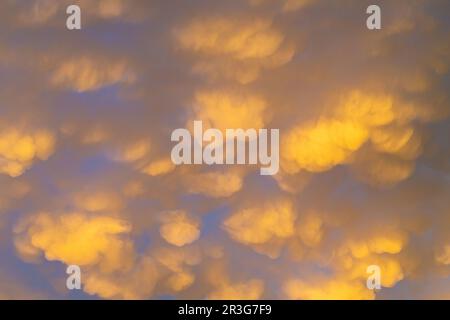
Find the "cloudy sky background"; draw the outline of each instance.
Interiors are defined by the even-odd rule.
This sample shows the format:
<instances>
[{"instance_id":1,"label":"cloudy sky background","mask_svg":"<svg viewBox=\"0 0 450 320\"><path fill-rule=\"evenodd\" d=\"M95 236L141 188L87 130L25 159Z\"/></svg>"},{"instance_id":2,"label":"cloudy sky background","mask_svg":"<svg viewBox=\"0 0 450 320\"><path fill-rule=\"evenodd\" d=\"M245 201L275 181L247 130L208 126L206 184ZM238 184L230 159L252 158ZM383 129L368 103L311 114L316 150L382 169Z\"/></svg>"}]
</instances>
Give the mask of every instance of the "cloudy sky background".
<instances>
[{"instance_id":1,"label":"cloudy sky background","mask_svg":"<svg viewBox=\"0 0 450 320\"><path fill-rule=\"evenodd\" d=\"M0 298L91 298L152 299L164 298L215 299L379 299L450 298L450 126L449 114L450 4L447 0L416 0L376 1L382 7L382 31L369 31L366 27L366 8L375 1L348 0L245 0L233 1L45 0L23 1L6 0L0 2ZM176 128L191 127L193 120L202 120L206 128L280 128L280 172L275 176L260 176L258 166L172 166L170 134ZM67 264L81 265L83 290L76 292L65 289ZM82 10L82 31L67 31L65 10L69 4L79 4ZM366 288L367 265L380 265L382 289L376 293Z\"/></svg>"}]
</instances>

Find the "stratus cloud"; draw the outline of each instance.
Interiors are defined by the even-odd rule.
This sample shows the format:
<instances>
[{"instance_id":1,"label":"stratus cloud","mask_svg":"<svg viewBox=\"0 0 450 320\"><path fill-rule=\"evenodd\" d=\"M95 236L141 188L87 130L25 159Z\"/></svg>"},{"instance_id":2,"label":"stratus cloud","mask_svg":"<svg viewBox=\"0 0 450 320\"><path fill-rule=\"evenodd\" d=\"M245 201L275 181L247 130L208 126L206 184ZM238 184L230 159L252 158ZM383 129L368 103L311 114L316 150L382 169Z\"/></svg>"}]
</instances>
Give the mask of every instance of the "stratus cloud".
<instances>
[{"instance_id":1,"label":"stratus cloud","mask_svg":"<svg viewBox=\"0 0 450 320\"><path fill-rule=\"evenodd\" d=\"M187 25L179 28L175 33L177 41L182 48L198 54L200 60L194 67L194 71L209 75L214 78L230 78L245 84L257 79L262 69L278 67L290 61L295 51L294 46L286 41L284 35L273 27L271 20L256 18L243 18L236 17L224 18L220 17L214 18L209 17L192 21Z\"/></svg>"},{"instance_id":2,"label":"stratus cloud","mask_svg":"<svg viewBox=\"0 0 450 320\"><path fill-rule=\"evenodd\" d=\"M15 127L7 127L0 130L0 173L6 174L12 177L16 177L22 175L32 164L36 159L45 160L54 152L55 139L54 135L47 130L35 130L31 131L27 130L21 130Z\"/></svg>"}]
</instances>

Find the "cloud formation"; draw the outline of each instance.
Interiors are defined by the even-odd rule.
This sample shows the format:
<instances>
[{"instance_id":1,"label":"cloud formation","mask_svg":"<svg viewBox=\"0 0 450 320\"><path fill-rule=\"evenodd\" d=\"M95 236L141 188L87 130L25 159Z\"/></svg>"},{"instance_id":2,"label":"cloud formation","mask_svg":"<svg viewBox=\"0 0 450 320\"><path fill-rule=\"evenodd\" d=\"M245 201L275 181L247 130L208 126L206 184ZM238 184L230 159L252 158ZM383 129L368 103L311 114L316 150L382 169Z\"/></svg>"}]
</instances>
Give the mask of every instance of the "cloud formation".
<instances>
[{"instance_id":1,"label":"cloud formation","mask_svg":"<svg viewBox=\"0 0 450 320\"><path fill-rule=\"evenodd\" d=\"M72 263L82 267L82 298L126 299L182 298L187 299L447 299L450 295L450 144L449 68L450 64L448 0L382 1L382 30L369 32L365 24L367 1L284 0L206 1L81 0L82 30L70 31L65 28L66 7L73 1L35 0L31 1L2 1L0 10L0 132L0 298L72 298L75 294L65 288L65 267ZM179 127L191 130L194 120L202 120L204 128L280 129L280 172L274 176L260 176L258 166L174 165L171 161L171 132ZM367 266L380 266L382 290L373 291L366 288Z\"/></svg>"}]
</instances>

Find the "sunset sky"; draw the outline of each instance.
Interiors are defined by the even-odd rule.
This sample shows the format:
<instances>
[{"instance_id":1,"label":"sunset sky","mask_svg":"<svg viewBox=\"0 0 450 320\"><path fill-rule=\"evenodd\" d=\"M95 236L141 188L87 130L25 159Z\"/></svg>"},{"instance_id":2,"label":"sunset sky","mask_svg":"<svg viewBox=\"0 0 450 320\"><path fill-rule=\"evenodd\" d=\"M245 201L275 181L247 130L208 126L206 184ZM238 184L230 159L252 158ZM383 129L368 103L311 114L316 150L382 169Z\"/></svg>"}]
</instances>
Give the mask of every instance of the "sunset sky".
<instances>
[{"instance_id":1,"label":"sunset sky","mask_svg":"<svg viewBox=\"0 0 450 320\"><path fill-rule=\"evenodd\" d=\"M450 299L450 2L446 0L98 0L1 0L0 5L0 299ZM280 129L280 169L277 175L263 176L255 165L174 165L171 160L171 132L178 128L191 128L195 119L208 128ZM82 290L66 289L66 266L79 264L82 274ZM81 7L82 30L66 29L66 7L72 3ZM371 4L379 4L382 14L382 30L368 30L366 8ZM381 291L368 290L366 267L377 264L381 270Z\"/></svg>"}]
</instances>

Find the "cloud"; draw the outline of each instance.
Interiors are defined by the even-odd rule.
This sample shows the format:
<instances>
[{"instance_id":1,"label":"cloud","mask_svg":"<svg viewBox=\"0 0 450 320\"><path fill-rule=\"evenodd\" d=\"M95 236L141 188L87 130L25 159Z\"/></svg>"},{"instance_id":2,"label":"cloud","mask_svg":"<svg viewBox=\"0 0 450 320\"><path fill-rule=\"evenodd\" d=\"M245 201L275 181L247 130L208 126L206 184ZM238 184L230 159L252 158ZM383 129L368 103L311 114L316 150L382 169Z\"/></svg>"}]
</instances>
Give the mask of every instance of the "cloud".
<instances>
[{"instance_id":1,"label":"cloud","mask_svg":"<svg viewBox=\"0 0 450 320\"><path fill-rule=\"evenodd\" d=\"M125 237L132 229L126 221L105 216L90 216L86 214L72 213L55 216L47 213L41 213L22 220L15 230L16 236L16 248L19 254L25 257L32 255L37 256L42 252L48 261L60 261L68 265L73 264L84 266L98 265L102 271L108 272L129 267L130 257L133 253L133 243Z\"/></svg>"},{"instance_id":2,"label":"cloud","mask_svg":"<svg viewBox=\"0 0 450 320\"><path fill-rule=\"evenodd\" d=\"M209 299L218 300L253 300L260 299L264 291L264 284L261 280L257 279L251 279L245 282L226 285L212 292L208 297Z\"/></svg>"},{"instance_id":3,"label":"cloud","mask_svg":"<svg viewBox=\"0 0 450 320\"><path fill-rule=\"evenodd\" d=\"M124 206L120 198L116 193L110 192L83 192L75 195L75 202L78 207L86 211L92 212L105 211L110 213L112 212L116 212Z\"/></svg>"},{"instance_id":4,"label":"cloud","mask_svg":"<svg viewBox=\"0 0 450 320\"><path fill-rule=\"evenodd\" d=\"M224 91L206 91L197 93L195 99L195 103L193 107L194 119L203 121L205 128L216 128L224 132L227 128L240 128L244 129L251 128L263 128L265 123L265 113L267 106L266 102L260 97L254 95L237 93Z\"/></svg>"},{"instance_id":5,"label":"cloud","mask_svg":"<svg viewBox=\"0 0 450 320\"><path fill-rule=\"evenodd\" d=\"M316 121L296 126L285 135L282 142L283 168L287 173L295 174L303 170L311 172L320 172L327 171L338 165L354 165L361 178L371 184L388 185L401 181L409 177L414 169L414 161L420 154L422 150L422 139L413 126L413 120L421 116L416 113L402 113L403 107L402 102L383 94L377 95L367 94L357 90L349 92L345 97L338 100L337 107L332 107L330 111Z\"/></svg>"},{"instance_id":6,"label":"cloud","mask_svg":"<svg viewBox=\"0 0 450 320\"><path fill-rule=\"evenodd\" d=\"M156 160L147 165L142 171L142 172L147 174L151 176L155 176L167 174L168 173L175 169L175 165L172 163L171 159L165 158L157 160Z\"/></svg>"},{"instance_id":7,"label":"cloud","mask_svg":"<svg viewBox=\"0 0 450 320\"><path fill-rule=\"evenodd\" d=\"M372 299L374 296L373 292L368 290L363 284L336 280L320 280L313 284L294 279L294 280L289 281L285 284L284 289L287 298L296 300L300 299L305 300L353 300Z\"/></svg>"},{"instance_id":8,"label":"cloud","mask_svg":"<svg viewBox=\"0 0 450 320\"><path fill-rule=\"evenodd\" d=\"M52 85L62 87L80 92L95 90L105 86L121 83L129 83L133 81L134 77L128 66L126 61L105 61L102 59L95 59L87 57L81 57L79 58L73 58L65 61L55 69L51 77L50 81Z\"/></svg>"},{"instance_id":9,"label":"cloud","mask_svg":"<svg viewBox=\"0 0 450 320\"><path fill-rule=\"evenodd\" d=\"M101 297L109 299L143 299L151 295L154 291L159 276L157 266L151 258L143 258L134 269L127 273L120 275L109 275L102 273L89 273L84 281L85 283L83 289L90 294L95 294Z\"/></svg>"},{"instance_id":10,"label":"cloud","mask_svg":"<svg viewBox=\"0 0 450 320\"><path fill-rule=\"evenodd\" d=\"M439 253L436 254L436 258L437 262L438 262L445 265L449 265L450 263L450 245L446 245L441 249Z\"/></svg>"},{"instance_id":11,"label":"cloud","mask_svg":"<svg viewBox=\"0 0 450 320\"><path fill-rule=\"evenodd\" d=\"M293 209L293 205L289 200L279 199L268 203L248 208L240 209L233 213L223 222L223 226L232 239L246 245L253 246L258 250L264 251L264 244L270 245L274 240L276 242L288 238L294 234L295 230L295 223L296 215ZM269 253L268 256L273 256L277 253Z\"/></svg>"},{"instance_id":12,"label":"cloud","mask_svg":"<svg viewBox=\"0 0 450 320\"><path fill-rule=\"evenodd\" d=\"M228 197L239 191L242 187L243 182L241 174L237 172L211 172L199 173L193 174L188 176L186 183L188 189L190 193L199 194L204 194L204 195L216 198Z\"/></svg>"},{"instance_id":13,"label":"cloud","mask_svg":"<svg viewBox=\"0 0 450 320\"><path fill-rule=\"evenodd\" d=\"M404 299L448 297L450 158L448 22L441 13L449 11L448 0L382 2L382 30L367 31L364 8L358 0L342 2L307 0L192 1L183 6L161 1L113 0L77 1L82 11L82 30L68 31L65 26L66 8L72 1L37 0L33 1L0 1L0 119L0 298L73 298L65 288L66 264L81 264L83 298L128 299L180 298L255 299ZM172 131L182 127L192 131L193 120L202 120L204 129L280 128L280 171L270 178L258 175L254 166L174 165L170 159ZM374 292L366 288L367 266L376 264L381 268L382 289Z\"/></svg>"},{"instance_id":14,"label":"cloud","mask_svg":"<svg viewBox=\"0 0 450 320\"><path fill-rule=\"evenodd\" d=\"M195 20L177 30L175 34L177 41L182 48L193 52L199 55L199 61L193 68L195 72L208 75L214 78L220 76L233 79L244 84L255 81L263 69L269 69L283 65L291 60L295 52L294 46L285 41L285 36L274 28L271 21L267 19L255 18L242 19L238 17L225 18L221 17L214 18Z\"/></svg>"},{"instance_id":15,"label":"cloud","mask_svg":"<svg viewBox=\"0 0 450 320\"><path fill-rule=\"evenodd\" d=\"M35 0L33 3L27 6L22 6L19 8L17 16L18 24L26 27L41 26L52 23L59 14L65 14L68 6L75 3L66 0L65 1L41 0ZM78 0L76 3L82 9L83 17L88 16L87 22L92 22L92 20L105 19L114 19L118 18L129 19L138 19L139 13L131 7L130 1L118 0L101 0L94 2L83 0Z\"/></svg>"},{"instance_id":16,"label":"cloud","mask_svg":"<svg viewBox=\"0 0 450 320\"><path fill-rule=\"evenodd\" d=\"M32 164L36 159L45 160L53 153L55 143L55 139L53 134L46 130L37 130L29 132L28 131L9 126L0 131L0 173L6 174L12 177L16 177L22 175Z\"/></svg>"},{"instance_id":17,"label":"cloud","mask_svg":"<svg viewBox=\"0 0 450 320\"><path fill-rule=\"evenodd\" d=\"M200 226L199 222L192 218L188 216L185 212L181 211L172 211L174 212L169 212L164 215L162 224L160 228L160 234L167 242L176 246L183 246L191 243L198 239L200 235Z\"/></svg>"}]
</instances>

